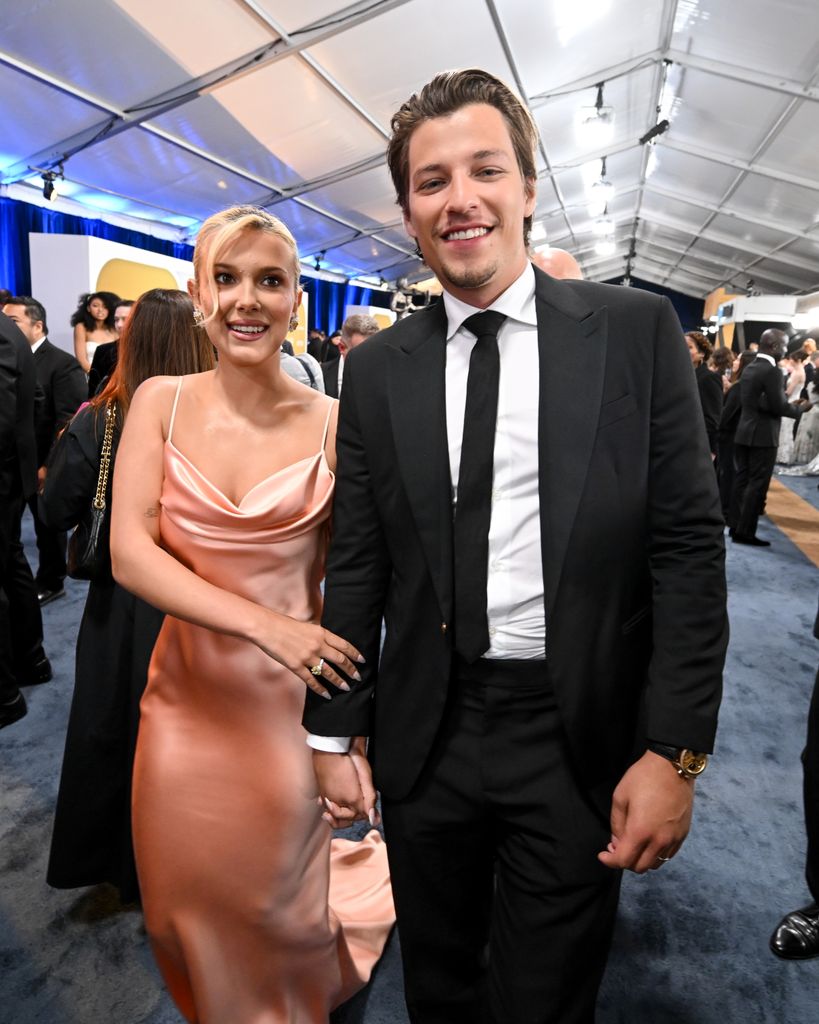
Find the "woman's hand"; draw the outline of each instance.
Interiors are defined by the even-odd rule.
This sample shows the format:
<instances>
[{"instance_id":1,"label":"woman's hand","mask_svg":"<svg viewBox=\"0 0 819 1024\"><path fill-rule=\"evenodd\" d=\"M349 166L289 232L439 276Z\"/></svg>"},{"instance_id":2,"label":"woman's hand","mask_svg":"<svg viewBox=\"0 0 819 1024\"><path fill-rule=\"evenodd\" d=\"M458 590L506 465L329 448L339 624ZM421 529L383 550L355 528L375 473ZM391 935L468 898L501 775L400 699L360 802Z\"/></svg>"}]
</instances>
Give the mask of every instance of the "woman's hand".
<instances>
[{"instance_id":1,"label":"woman's hand","mask_svg":"<svg viewBox=\"0 0 819 1024\"><path fill-rule=\"evenodd\" d=\"M302 622L276 612L268 612L259 636L254 637L254 641L265 653L297 675L307 686L326 699L330 699L331 695L322 685L320 680L325 679L339 689L349 691L349 686L328 662L332 662L353 680L361 681L354 662L363 663L365 659L355 647L340 637L316 624ZM312 672L318 666L320 671Z\"/></svg>"}]
</instances>

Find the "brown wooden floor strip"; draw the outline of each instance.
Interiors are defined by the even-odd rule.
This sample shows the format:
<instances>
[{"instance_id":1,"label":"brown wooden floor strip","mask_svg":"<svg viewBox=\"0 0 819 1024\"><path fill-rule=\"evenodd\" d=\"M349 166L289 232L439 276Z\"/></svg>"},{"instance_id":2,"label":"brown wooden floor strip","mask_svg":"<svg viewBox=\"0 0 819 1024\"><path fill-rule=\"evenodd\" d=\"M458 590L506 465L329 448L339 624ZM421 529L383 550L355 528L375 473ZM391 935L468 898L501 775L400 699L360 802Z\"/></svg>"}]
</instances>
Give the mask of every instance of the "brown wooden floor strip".
<instances>
[{"instance_id":1,"label":"brown wooden floor strip","mask_svg":"<svg viewBox=\"0 0 819 1024\"><path fill-rule=\"evenodd\" d=\"M766 512L769 519L788 536L791 541L819 568L819 510L773 477L768 492L766 506Z\"/></svg>"}]
</instances>

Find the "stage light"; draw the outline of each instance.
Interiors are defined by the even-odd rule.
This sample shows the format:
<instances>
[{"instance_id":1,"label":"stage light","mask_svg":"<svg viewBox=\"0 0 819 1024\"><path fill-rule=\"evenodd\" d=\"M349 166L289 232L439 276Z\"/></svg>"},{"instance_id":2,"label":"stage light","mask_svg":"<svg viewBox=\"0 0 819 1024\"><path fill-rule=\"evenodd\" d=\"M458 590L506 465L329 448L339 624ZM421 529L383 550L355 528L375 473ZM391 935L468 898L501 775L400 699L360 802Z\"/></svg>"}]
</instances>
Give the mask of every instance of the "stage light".
<instances>
[{"instance_id":1,"label":"stage light","mask_svg":"<svg viewBox=\"0 0 819 1024\"><path fill-rule=\"evenodd\" d=\"M603 238L595 243L595 254L602 256L608 256L613 255L616 251L616 244L613 238Z\"/></svg>"},{"instance_id":2,"label":"stage light","mask_svg":"<svg viewBox=\"0 0 819 1024\"><path fill-rule=\"evenodd\" d=\"M43 188L43 196L47 201L54 202L58 197L58 193L55 182L57 175L54 171L49 171L42 174Z\"/></svg>"},{"instance_id":3,"label":"stage light","mask_svg":"<svg viewBox=\"0 0 819 1024\"><path fill-rule=\"evenodd\" d=\"M602 214L610 201L615 197L615 185L606 179L606 159L604 156L601 161L601 176L587 185L588 209L590 216L596 217Z\"/></svg>"}]
</instances>

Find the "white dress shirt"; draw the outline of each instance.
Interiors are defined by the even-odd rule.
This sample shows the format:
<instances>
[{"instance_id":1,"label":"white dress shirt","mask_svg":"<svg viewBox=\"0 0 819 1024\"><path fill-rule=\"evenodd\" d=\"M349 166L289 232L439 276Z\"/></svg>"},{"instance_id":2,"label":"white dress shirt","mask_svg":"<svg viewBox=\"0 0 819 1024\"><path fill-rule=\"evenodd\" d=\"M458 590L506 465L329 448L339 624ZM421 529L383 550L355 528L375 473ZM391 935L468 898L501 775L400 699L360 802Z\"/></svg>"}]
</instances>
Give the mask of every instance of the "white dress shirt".
<instances>
[{"instance_id":1,"label":"white dress shirt","mask_svg":"<svg viewBox=\"0 0 819 1024\"><path fill-rule=\"evenodd\" d=\"M516 281L488 307L507 316L498 334L500 369L497 422L495 440L487 583L487 605L490 645L484 657L491 659L544 659L546 631L540 526L538 433L539 365L534 272L530 262ZM469 361L477 337L462 325L467 318L482 311L444 292L443 299L447 317L445 390L447 427L453 506L457 504L457 486L463 434ZM348 751L350 738L309 736L307 742L312 748L341 753Z\"/></svg>"}]
</instances>

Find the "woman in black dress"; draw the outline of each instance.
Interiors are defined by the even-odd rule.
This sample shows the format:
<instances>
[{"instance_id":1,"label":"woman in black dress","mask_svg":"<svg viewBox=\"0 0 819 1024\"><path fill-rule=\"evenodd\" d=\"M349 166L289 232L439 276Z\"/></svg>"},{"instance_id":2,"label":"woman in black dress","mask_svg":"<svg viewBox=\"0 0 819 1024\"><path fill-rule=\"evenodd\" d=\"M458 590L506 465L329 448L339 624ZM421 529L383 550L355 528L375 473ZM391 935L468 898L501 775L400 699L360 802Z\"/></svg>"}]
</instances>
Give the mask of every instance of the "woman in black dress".
<instances>
[{"instance_id":1,"label":"woman in black dress","mask_svg":"<svg viewBox=\"0 0 819 1024\"><path fill-rule=\"evenodd\" d=\"M69 719L47 877L48 883L57 888L70 888L107 882L116 886L124 903L139 897L132 847L130 816L130 784L139 715L139 702L146 683L148 664L164 615L115 584L109 572L104 579L91 581L77 641L75 688ZM120 433L134 390L149 376L197 373L214 367L213 350L204 332L195 328L191 298L179 290L155 289L144 294L135 305L120 338L117 368L100 394L80 409L59 439L49 460L45 489L40 499L40 515L48 525L65 531L74 527L89 507L97 486L106 413L109 403L116 403L116 417L107 498L110 504L110 486Z\"/></svg>"},{"instance_id":2,"label":"woman in black dress","mask_svg":"<svg viewBox=\"0 0 819 1024\"><path fill-rule=\"evenodd\" d=\"M711 345L701 332L688 332L685 336L695 373L712 459L716 461L718 444L718 432L723 403L723 390L721 378L707 367L707 363L712 351Z\"/></svg>"}]
</instances>

